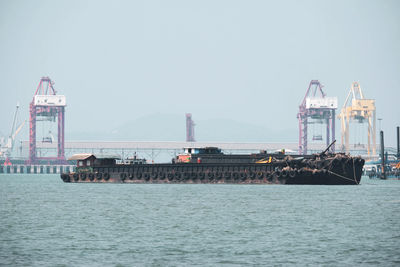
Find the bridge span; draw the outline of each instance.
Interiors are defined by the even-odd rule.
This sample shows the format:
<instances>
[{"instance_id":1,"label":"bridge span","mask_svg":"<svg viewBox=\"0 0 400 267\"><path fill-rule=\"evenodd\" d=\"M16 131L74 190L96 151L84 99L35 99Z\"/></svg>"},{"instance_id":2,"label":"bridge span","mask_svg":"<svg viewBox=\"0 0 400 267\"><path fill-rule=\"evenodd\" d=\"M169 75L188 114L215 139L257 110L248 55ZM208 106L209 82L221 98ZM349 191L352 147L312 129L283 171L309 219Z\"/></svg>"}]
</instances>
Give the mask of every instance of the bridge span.
<instances>
[{"instance_id":1,"label":"bridge span","mask_svg":"<svg viewBox=\"0 0 400 267\"><path fill-rule=\"evenodd\" d=\"M261 150L266 150L272 152L279 150L284 149L288 152L297 153L298 149L298 143L244 143L222 142L184 142L162 141L65 141L65 150L66 158L76 153L113 154L117 154L125 158L135 155L149 159L152 161L169 161L173 157L182 152L185 147L219 147L226 153L255 153ZM57 143L37 142L37 149L39 156L44 157L56 153L57 149ZM20 148L20 156L28 155L29 147L29 141L22 141ZM314 144L309 146L310 152L319 152L325 149L325 144Z\"/></svg>"},{"instance_id":2,"label":"bridge span","mask_svg":"<svg viewBox=\"0 0 400 267\"><path fill-rule=\"evenodd\" d=\"M252 142L247 143L239 142L186 142L164 141L86 141L65 141L65 154L67 158L74 154L79 153L110 154L117 154L124 158L132 156L136 154L140 157L156 162L167 162L177 155L183 152L183 148L190 147L218 147L222 149L224 153L230 154L237 153L241 154L252 153L256 153L262 150L267 150L267 152L276 152L285 149L288 154L298 154L298 142L262 143ZM42 157L50 156L57 153L57 143L37 142L37 153ZM350 153L353 155L367 155L367 150L366 146L356 144L350 146ZM18 152L18 157L27 158L29 151L29 141L22 141L19 146ZM322 143L313 143L308 145L308 153L317 153L322 151L326 148L326 144ZM340 152L340 146L338 144L335 151Z\"/></svg>"}]
</instances>

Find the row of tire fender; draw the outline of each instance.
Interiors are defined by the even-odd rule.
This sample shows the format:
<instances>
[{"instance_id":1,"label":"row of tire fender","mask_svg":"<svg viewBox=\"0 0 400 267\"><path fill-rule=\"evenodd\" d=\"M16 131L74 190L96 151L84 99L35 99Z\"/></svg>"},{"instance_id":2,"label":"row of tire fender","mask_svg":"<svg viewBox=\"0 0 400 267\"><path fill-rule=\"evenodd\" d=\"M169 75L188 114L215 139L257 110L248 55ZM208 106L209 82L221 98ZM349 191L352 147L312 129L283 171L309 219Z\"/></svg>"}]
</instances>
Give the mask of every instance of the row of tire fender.
<instances>
[{"instance_id":1,"label":"row of tire fender","mask_svg":"<svg viewBox=\"0 0 400 267\"><path fill-rule=\"evenodd\" d=\"M124 181L124 180L128 179L133 180L134 178L147 180L152 179L158 179L162 180L166 178L171 181L175 179L179 180L198 179L203 180L207 177L211 181L214 177L217 179L223 178L228 179L232 178L235 180L241 179L242 180L249 178L253 180L257 178L258 179L263 179L265 175L267 178L275 174L278 178L281 177L292 177L292 178L296 176L296 172L293 168L289 170L278 170L274 172L263 172L263 171L244 173L246 172L223 172L225 173L220 172L212 173L213 172L203 173L188 172L182 173L178 172L174 173L170 172L166 173L147 173L149 172L135 174L131 173L120 173L120 179Z\"/></svg>"},{"instance_id":2,"label":"row of tire fender","mask_svg":"<svg viewBox=\"0 0 400 267\"><path fill-rule=\"evenodd\" d=\"M88 179L91 181L97 180L101 180L103 179L107 181L110 177L109 173L74 173L72 176L75 181L79 181L79 180L83 181L87 179Z\"/></svg>"},{"instance_id":3,"label":"row of tire fender","mask_svg":"<svg viewBox=\"0 0 400 267\"><path fill-rule=\"evenodd\" d=\"M231 174L230 172L225 172L223 176L222 173L217 172L215 174L211 172L205 173L198 173L190 172L192 173L187 172L183 173L183 174L179 172L173 173L170 172L166 174L161 172L162 173L150 173L144 172L146 173L136 173L136 176L132 173L120 173L120 180L124 180L128 178L133 180L135 176L139 179L143 178L147 180L151 178L156 180L157 178L162 180L166 178L170 180L174 179L182 179L184 176L184 179L198 179L202 180L206 178L210 179L215 178L219 179L223 177L226 178L230 178L239 179L237 178L246 179L248 174L241 172L235 172ZM258 173L251 172L248 176L253 179L257 176L257 178L262 178L264 174L263 172L256 172Z\"/></svg>"},{"instance_id":4,"label":"row of tire fender","mask_svg":"<svg viewBox=\"0 0 400 267\"><path fill-rule=\"evenodd\" d=\"M173 179L180 180L197 179L203 180L207 178L212 181L214 177L217 179L226 178L224 179L244 180L248 178L253 179L251 180L258 179L260 180L265 178L272 179L274 175L278 178L292 178L299 174L304 174L309 171L303 169L294 169L290 168L288 169L279 169L272 172L265 172L261 171L244 173L246 172L224 172L226 173L218 172L198 173L190 172L182 173L178 172L174 173L170 172L166 173L162 172L158 173L147 173L149 172L141 173L120 173L120 179L123 181L127 179L133 180L136 177L138 179L150 180L150 178L164 180L162 179L175 180ZM109 173L105 172L106 173L76 173L72 176L75 181L83 180L89 179L90 181L99 180L103 179L107 181L110 177Z\"/></svg>"},{"instance_id":5,"label":"row of tire fender","mask_svg":"<svg viewBox=\"0 0 400 267\"><path fill-rule=\"evenodd\" d=\"M300 173L296 169L290 168L284 168L280 170L277 170L275 173L278 178L280 177L284 178L291 177L289 178L294 178L296 175Z\"/></svg>"}]
</instances>

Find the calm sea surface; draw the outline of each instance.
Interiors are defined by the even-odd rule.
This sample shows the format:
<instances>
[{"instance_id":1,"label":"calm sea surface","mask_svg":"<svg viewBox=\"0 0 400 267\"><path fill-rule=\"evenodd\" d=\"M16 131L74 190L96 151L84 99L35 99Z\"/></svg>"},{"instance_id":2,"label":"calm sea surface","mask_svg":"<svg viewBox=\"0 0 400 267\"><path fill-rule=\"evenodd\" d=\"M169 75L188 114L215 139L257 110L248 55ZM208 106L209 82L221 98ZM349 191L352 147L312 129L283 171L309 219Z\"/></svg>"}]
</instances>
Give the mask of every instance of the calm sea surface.
<instances>
[{"instance_id":1,"label":"calm sea surface","mask_svg":"<svg viewBox=\"0 0 400 267\"><path fill-rule=\"evenodd\" d=\"M360 186L296 186L274 185L197 185L71 184L63 183L57 175L4 175L0 176L0 265L17 266L173 266L294 265L327 265L336 266L365 265L400 266L400 181L374 181L364 177Z\"/></svg>"}]
</instances>

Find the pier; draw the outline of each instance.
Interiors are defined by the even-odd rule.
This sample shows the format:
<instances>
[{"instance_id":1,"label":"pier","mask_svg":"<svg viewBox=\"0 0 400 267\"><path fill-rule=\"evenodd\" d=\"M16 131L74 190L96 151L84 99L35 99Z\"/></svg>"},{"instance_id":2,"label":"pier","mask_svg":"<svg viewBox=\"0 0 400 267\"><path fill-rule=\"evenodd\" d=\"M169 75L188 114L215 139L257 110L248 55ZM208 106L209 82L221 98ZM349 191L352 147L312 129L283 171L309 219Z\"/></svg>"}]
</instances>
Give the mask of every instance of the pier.
<instances>
[{"instance_id":1,"label":"pier","mask_svg":"<svg viewBox=\"0 0 400 267\"><path fill-rule=\"evenodd\" d=\"M19 165L10 165L6 166L2 165L0 167L0 174L59 174L63 172L71 172L75 170L76 166L74 165L23 165L17 164Z\"/></svg>"}]
</instances>

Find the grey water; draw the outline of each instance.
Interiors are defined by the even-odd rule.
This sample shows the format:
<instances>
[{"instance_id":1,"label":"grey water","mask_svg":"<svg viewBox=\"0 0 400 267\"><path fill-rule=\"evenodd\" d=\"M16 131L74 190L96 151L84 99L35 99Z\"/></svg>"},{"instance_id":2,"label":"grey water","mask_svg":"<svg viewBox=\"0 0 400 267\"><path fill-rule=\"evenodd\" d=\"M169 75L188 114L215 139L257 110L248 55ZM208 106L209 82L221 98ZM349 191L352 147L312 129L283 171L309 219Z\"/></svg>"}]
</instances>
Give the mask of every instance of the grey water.
<instances>
[{"instance_id":1,"label":"grey water","mask_svg":"<svg viewBox=\"0 0 400 267\"><path fill-rule=\"evenodd\" d=\"M227 185L87 184L63 183L58 175L0 175L0 265L13 266L194 266L292 265L359 266L372 265L391 266L400 265L400 181L386 181L370 180L365 176L359 186L235 185Z\"/></svg>"}]
</instances>

